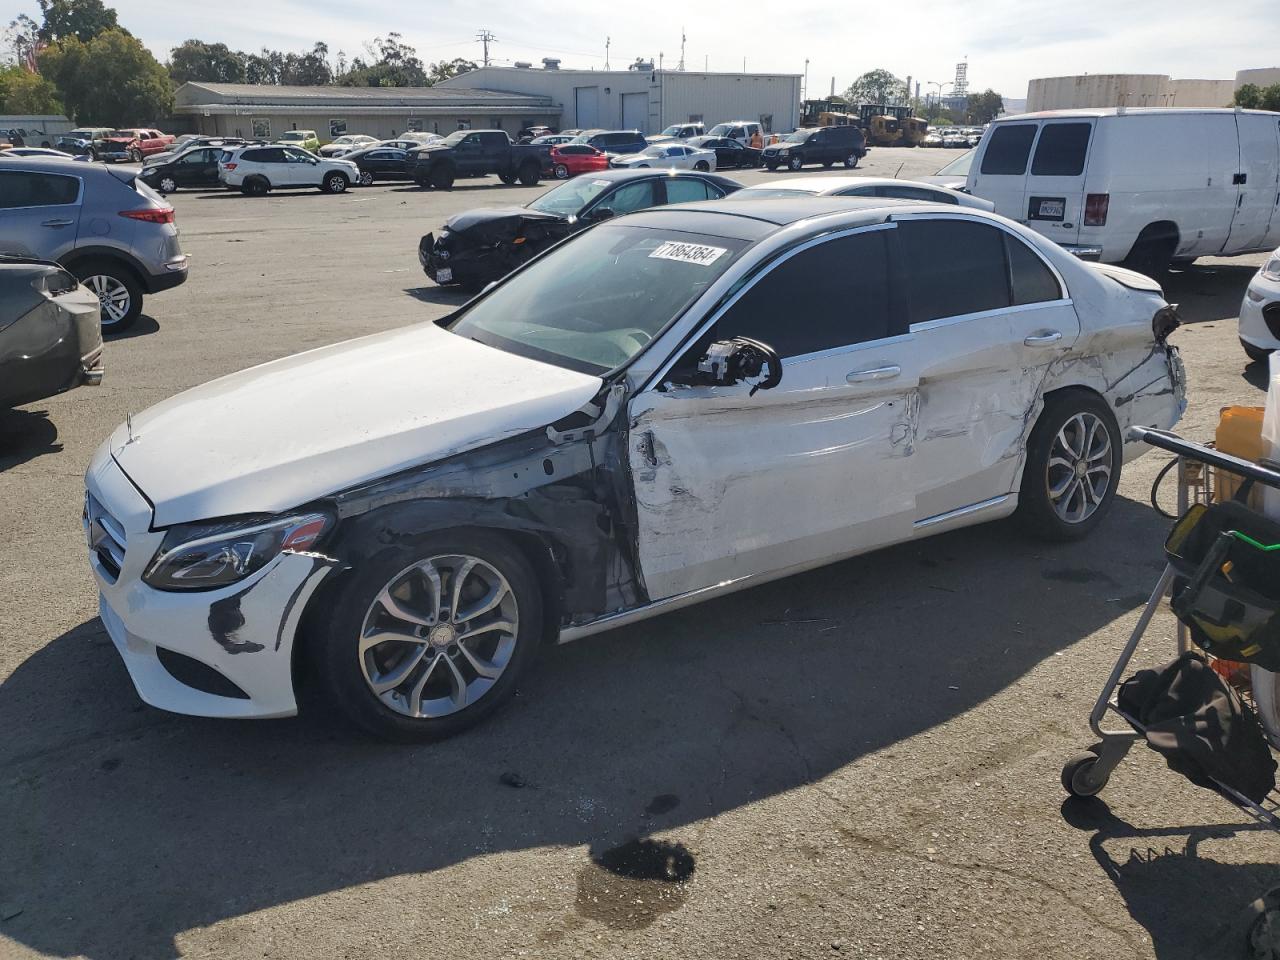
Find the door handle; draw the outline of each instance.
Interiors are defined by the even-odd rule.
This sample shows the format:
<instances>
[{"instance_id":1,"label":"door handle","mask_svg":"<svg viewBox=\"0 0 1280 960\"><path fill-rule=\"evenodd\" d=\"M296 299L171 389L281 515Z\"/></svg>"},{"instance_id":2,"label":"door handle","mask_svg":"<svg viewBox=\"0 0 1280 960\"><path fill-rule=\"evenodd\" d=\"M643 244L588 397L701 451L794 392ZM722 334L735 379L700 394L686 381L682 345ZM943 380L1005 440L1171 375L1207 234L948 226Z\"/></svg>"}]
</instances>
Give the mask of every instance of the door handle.
<instances>
[{"instance_id":1,"label":"door handle","mask_svg":"<svg viewBox=\"0 0 1280 960\"><path fill-rule=\"evenodd\" d=\"M852 383L872 381L879 381L892 379L900 375L902 369L897 365L888 365L880 367L864 369L851 372L846 377L847 383Z\"/></svg>"},{"instance_id":2,"label":"door handle","mask_svg":"<svg viewBox=\"0 0 1280 960\"><path fill-rule=\"evenodd\" d=\"M1024 345L1032 347L1050 345L1059 341L1062 339L1062 333L1058 331L1051 331L1029 336L1024 339Z\"/></svg>"},{"instance_id":3,"label":"door handle","mask_svg":"<svg viewBox=\"0 0 1280 960\"><path fill-rule=\"evenodd\" d=\"M71 219L52 219L43 221L41 225L47 227L61 227L73 225L75 221Z\"/></svg>"}]
</instances>

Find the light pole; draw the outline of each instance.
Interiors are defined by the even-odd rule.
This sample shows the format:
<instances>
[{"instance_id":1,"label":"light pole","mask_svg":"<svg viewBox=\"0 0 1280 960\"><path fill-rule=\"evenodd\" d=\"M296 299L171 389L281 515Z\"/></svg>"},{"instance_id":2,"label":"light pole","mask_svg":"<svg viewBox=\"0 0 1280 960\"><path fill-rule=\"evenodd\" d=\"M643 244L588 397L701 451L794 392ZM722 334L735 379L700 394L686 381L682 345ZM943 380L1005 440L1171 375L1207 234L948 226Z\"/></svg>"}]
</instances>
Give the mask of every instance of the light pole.
<instances>
[{"instance_id":1,"label":"light pole","mask_svg":"<svg viewBox=\"0 0 1280 960\"><path fill-rule=\"evenodd\" d=\"M938 87L937 96L932 109L930 119L931 121L936 120L938 109L937 109L940 104L941 96L941 92L944 87L953 86L953 82L946 82L926 81L926 85Z\"/></svg>"},{"instance_id":2,"label":"light pole","mask_svg":"<svg viewBox=\"0 0 1280 960\"><path fill-rule=\"evenodd\" d=\"M802 101L807 98L808 88L808 74L810 61L807 57L804 62L805 66L804 73L804 79L802 91Z\"/></svg>"}]
</instances>

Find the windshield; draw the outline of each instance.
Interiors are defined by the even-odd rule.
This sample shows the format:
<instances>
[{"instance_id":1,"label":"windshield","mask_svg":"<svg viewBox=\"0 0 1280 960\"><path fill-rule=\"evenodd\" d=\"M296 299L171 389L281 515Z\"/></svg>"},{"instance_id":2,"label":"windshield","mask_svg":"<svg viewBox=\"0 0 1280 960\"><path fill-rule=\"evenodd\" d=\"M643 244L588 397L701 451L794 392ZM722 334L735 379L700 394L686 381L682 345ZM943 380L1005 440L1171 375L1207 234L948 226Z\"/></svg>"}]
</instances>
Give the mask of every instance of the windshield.
<instances>
[{"instance_id":1,"label":"windshield","mask_svg":"<svg viewBox=\"0 0 1280 960\"><path fill-rule=\"evenodd\" d=\"M514 353L583 372L601 375L629 361L719 277L747 245L746 241L659 229L612 224L596 227L555 248L462 313L450 328L454 333Z\"/></svg>"},{"instance_id":2,"label":"windshield","mask_svg":"<svg viewBox=\"0 0 1280 960\"><path fill-rule=\"evenodd\" d=\"M669 148L665 146L651 146L642 151L643 155L654 157L659 157L666 156Z\"/></svg>"},{"instance_id":3,"label":"windshield","mask_svg":"<svg viewBox=\"0 0 1280 960\"><path fill-rule=\"evenodd\" d=\"M808 131L802 131L798 130L788 135L784 138L784 142L804 142L808 137L810 135Z\"/></svg>"},{"instance_id":4,"label":"windshield","mask_svg":"<svg viewBox=\"0 0 1280 960\"><path fill-rule=\"evenodd\" d=\"M529 209L564 216L573 216L610 186L612 181L604 179L588 179L578 178L564 183L550 190L527 205Z\"/></svg>"},{"instance_id":5,"label":"windshield","mask_svg":"<svg viewBox=\"0 0 1280 960\"><path fill-rule=\"evenodd\" d=\"M304 140L305 138L304 134L300 131L290 131L283 134L280 139L283 141L297 141Z\"/></svg>"},{"instance_id":6,"label":"windshield","mask_svg":"<svg viewBox=\"0 0 1280 960\"><path fill-rule=\"evenodd\" d=\"M664 129L660 135L665 136L679 136L681 132L685 130L685 125L674 124Z\"/></svg>"},{"instance_id":7,"label":"windshield","mask_svg":"<svg viewBox=\"0 0 1280 960\"><path fill-rule=\"evenodd\" d=\"M715 126L708 131L707 135L717 137L729 136L730 132L734 129L734 124L723 123Z\"/></svg>"},{"instance_id":8,"label":"windshield","mask_svg":"<svg viewBox=\"0 0 1280 960\"><path fill-rule=\"evenodd\" d=\"M969 150L937 171L937 175L948 176L946 175L963 176L967 176L969 172L976 150Z\"/></svg>"},{"instance_id":9,"label":"windshield","mask_svg":"<svg viewBox=\"0 0 1280 960\"><path fill-rule=\"evenodd\" d=\"M459 143L468 135L469 131L463 130L459 130L444 138L443 143L450 146L456 145Z\"/></svg>"}]
</instances>

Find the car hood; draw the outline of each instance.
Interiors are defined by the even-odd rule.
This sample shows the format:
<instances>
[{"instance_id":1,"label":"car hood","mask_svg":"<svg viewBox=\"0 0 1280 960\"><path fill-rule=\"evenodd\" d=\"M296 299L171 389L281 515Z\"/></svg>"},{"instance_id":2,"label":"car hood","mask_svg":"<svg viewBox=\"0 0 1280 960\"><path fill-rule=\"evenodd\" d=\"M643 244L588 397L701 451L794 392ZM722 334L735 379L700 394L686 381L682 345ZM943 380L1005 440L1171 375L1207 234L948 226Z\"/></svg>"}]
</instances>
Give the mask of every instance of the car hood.
<instances>
[{"instance_id":1,"label":"car hood","mask_svg":"<svg viewBox=\"0 0 1280 960\"><path fill-rule=\"evenodd\" d=\"M481 232L500 231L506 226L526 222L562 221L568 218L554 214L546 213L519 206L479 208L459 213L445 221L444 227L451 232L458 233L479 229Z\"/></svg>"},{"instance_id":2,"label":"car hood","mask_svg":"<svg viewBox=\"0 0 1280 960\"><path fill-rule=\"evenodd\" d=\"M602 387L601 379L524 358L452 334L432 324L420 324L288 357L218 379L171 398L131 418L107 442L114 459L153 505L155 527L243 514L278 513L347 488L414 466L429 463L550 424L585 406Z\"/></svg>"}]
</instances>

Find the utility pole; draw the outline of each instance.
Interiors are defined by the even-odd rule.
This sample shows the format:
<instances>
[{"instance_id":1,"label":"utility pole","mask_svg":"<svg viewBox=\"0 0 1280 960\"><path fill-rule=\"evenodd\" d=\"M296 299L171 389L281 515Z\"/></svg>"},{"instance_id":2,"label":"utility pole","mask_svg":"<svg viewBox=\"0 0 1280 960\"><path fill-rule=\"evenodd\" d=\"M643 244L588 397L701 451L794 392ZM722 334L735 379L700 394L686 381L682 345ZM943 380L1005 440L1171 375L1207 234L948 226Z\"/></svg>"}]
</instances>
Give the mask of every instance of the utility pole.
<instances>
[{"instance_id":1,"label":"utility pole","mask_svg":"<svg viewBox=\"0 0 1280 960\"><path fill-rule=\"evenodd\" d=\"M807 96L809 89L808 84L809 58L806 58L804 62L805 66L804 73L804 79L802 91L802 101L807 98Z\"/></svg>"},{"instance_id":2,"label":"utility pole","mask_svg":"<svg viewBox=\"0 0 1280 960\"><path fill-rule=\"evenodd\" d=\"M606 60L604 68L606 71L610 70L610 65L609 54L611 42L611 38L607 35L606 40Z\"/></svg>"},{"instance_id":3,"label":"utility pole","mask_svg":"<svg viewBox=\"0 0 1280 960\"><path fill-rule=\"evenodd\" d=\"M490 65L489 44L492 42L497 42L497 38L487 29L482 29L477 35L476 39L483 44L483 66L487 67Z\"/></svg>"},{"instance_id":4,"label":"utility pole","mask_svg":"<svg viewBox=\"0 0 1280 960\"><path fill-rule=\"evenodd\" d=\"M681 47L680 59L676 69L681 72L685 71L685 53L686 37L684 28L682 26Z\"/></svg>"}]
</instances>

